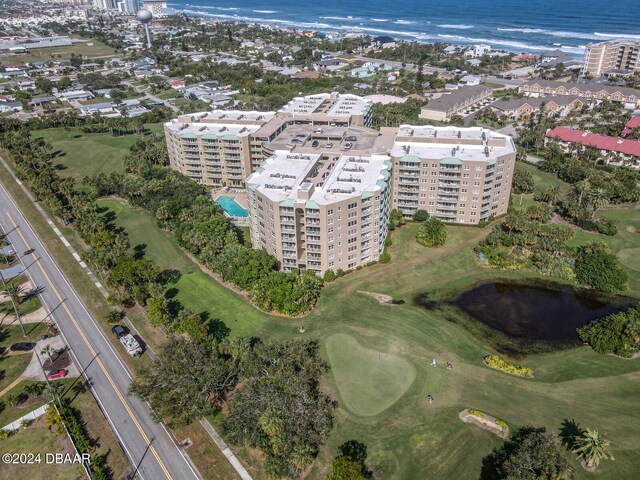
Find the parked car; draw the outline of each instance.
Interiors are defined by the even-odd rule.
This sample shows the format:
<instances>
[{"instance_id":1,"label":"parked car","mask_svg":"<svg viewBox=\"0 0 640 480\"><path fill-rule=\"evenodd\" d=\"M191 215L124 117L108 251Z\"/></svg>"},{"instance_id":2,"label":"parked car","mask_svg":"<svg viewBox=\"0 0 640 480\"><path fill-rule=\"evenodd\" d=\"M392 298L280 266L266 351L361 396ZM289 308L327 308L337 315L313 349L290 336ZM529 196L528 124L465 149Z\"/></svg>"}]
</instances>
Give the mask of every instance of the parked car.
<instances>
[{"instance_id":1,"label":"parked car","mask_svg":"<svg viewBox=\"0 0 640 480\"><path fill-rule=\"evenodd\" d=\"M50 372L47 376L48 379L59 379L63 378L67 376L69 372L65 369L55 369Z\"/></svg>"},{"instance_id":2,"label":"parked car","mask_svg":"<svg viewBox=\"0 0 640 480\"><path fill-rule=\"evenodd\" d=\"M333 143L332 142L328 142L326 145L326 148L331 148L333 147Z\"/></svg>"},{"instance_id":3,"label":"parked car","mask_svg":"<svg viewBox=\"0 0 640 480\"><path fill-rule=\"evenodd\" d=\"M347 136L346 138L345 136L345 141L350 142L355 142L357 141L357 137L355 136Z\"/></svg>"},{"instance_id":4,"label":"parked car","mask_svg":"<svg viewBox=\"0 0 640 480\"><path fill-rule=\"evenodd\" d=\"M11 344L10 350L13 351L29 351L33 349L36 345L36 343L28 342L20 342L12 345Z\"/></svg>"},{"instance_id":5,"label":"parked car","mask_svg":"<svg viewBox=\"0 0 640 480\"><path fill-rule=\"evenodd\" d=\"M139 343L131 333L124 327L120 325L116 325L112 328L112 332L117 336L127 352L131 356L141 355L143 352L143 350Z\"/></svg>"},{"instance_id":6,"label":"parked car","mask_svg":"<svg viewBox=\"0 0 640 480\"><path fill-rule=\"evenodd\" d=\"M312 143L312 147L317 147L319 146L319 142L318 140L314 140Z\"/></svg>"},{"instance_id":7,"label":"parked car","mask_svg":"<svg viewBox=\"0 0 640 480\"><path fill-rule=\"evenodd\" d=\"M323 129L321 128L317 128L315 131L316 134L321 134L323 133Z\"/></svg>"},{"instance_id":8,"label":"parked car","mask_svg":"<svg viewBox=\"0 0 640 480\"><path fill-rule=\"evenodd\" d=\"M342 150L350 150L352 148L352 144L348 142L344 144L342 148L344 149Z\"/></svg>"}]
</instances>

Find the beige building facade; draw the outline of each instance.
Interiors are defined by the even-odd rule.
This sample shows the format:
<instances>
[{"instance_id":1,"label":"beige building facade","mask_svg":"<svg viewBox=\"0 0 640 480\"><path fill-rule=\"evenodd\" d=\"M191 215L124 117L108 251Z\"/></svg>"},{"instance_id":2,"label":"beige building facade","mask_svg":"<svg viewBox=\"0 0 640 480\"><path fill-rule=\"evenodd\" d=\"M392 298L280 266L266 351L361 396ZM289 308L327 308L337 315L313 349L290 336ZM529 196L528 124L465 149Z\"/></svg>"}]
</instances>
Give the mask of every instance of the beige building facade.
<instances>
[{"instance_id":1,"label":"beige building facade","mask_svg":"<svg viewBox=\"0 0 640 480\"><path fill-rule=\"evenodd\" d=\"M392 208L401 210L408 218L418 210L423 210L443 221L467 224L477 224L482 220L507 213L515 163L516 150L512 137L478 127L466 128L401 125L390 154L393 165L392 186Z\"/></svg>"},{"instance_id":2,"label":"beige building facade","mask_svg":"<svg viewBox=\"0 0 640 480\"><path fill-rule=\"evenodd\" d=\"M607 74L632 74L635 72L640 72L640 42L628 40L615 40L600 43L587 45L583 67L583 75L600 76Z\"/></svg>"}]
</instances>

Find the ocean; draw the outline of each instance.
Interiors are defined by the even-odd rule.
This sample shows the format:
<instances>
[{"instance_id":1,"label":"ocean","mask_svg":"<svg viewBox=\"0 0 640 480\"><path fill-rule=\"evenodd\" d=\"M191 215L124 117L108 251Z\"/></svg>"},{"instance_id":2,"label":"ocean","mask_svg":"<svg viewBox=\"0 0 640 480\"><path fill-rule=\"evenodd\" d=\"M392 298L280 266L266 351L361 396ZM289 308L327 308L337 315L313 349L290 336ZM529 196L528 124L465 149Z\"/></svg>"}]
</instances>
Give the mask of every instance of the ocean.
<instances>
[{"instance_id":1,"label":"ocean","mask_svg":"<svg viewBox=\"0 0 640 480\"><path fill-rule=\"evenodd\" d=\"M399 0L389 2L382 0L320 0L315 2L294 0L273 0L266 2L251 0L187 0L169 0L169 6L188 14L230 20L315 30L323 32L362 32L373 36L386 35L407 40L461 44L485 43L495 48L518 52L542 52L558 48L576 57L582 57L586 43L622 38L640 40L640 3L636 0Z\"/></svg>"}]
</instances>

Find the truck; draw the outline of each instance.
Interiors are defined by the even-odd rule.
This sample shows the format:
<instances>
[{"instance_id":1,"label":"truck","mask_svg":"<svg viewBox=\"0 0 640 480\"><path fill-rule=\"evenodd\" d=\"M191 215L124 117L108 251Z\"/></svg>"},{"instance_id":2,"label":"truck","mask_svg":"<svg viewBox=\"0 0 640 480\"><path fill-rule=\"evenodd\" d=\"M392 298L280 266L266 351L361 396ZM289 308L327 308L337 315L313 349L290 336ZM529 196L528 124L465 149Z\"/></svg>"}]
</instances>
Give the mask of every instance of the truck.
<instances>
[{"instance_id":1,"label":"truck","mask_svg":"<svg viewBox=\"0 0 640 480\"><path fill-rule=\"evenodd\" d=\"M129 356L134 356L141 355L143 352L142 348L139 343L131 333L121 325L116 325L112 328L112 332L116 335L127 352Z\"/></svg>"}]
</instances>

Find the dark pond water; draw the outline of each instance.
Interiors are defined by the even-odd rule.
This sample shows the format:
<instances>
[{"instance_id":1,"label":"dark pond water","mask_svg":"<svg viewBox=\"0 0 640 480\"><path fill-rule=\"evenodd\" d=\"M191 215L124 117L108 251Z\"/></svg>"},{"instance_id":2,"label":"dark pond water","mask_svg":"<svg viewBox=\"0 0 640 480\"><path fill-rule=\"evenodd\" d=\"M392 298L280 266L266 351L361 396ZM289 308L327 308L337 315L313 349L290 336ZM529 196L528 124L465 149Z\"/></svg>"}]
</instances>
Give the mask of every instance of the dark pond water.
<instances>
[{"instance_id":1,"label":"dark pond water","mask_svg":"<svg viewBox=\"0 0 640 480\"><path fill-rule=\"evenodd\" d=\"M555 288L494 282L478 286L459 295L454 304L482 323L505 334L510 337L525 340L556 342L571 342L577 340L576 328L582 326L591 321L624 309L620 304L607 304L587 294L578 292L568 287Z\"/></svg>"}]
</instances>

